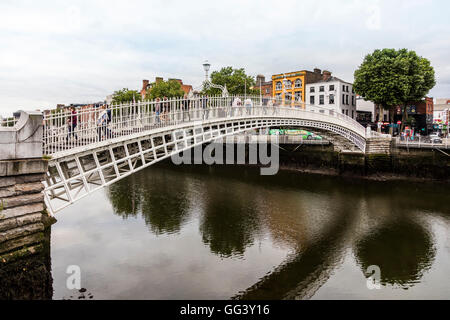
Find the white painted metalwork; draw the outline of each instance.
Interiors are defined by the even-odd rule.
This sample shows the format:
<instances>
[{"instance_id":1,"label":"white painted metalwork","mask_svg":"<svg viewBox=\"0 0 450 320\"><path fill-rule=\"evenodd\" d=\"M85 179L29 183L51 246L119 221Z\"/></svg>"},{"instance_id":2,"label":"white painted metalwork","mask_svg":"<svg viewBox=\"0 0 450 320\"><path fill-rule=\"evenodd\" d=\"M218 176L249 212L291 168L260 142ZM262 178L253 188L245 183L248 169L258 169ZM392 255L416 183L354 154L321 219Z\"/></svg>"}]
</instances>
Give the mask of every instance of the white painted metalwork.
<instances>
[{"instance_id":1,"label":"white painted metalwork","mask_svg":"<svg viewBox=\"0 0 450 320\"><path fill-rule=\"evenodd\" d=\"M101 108L88 108L77 110L73 113L67 110L54 111L44 115L44 154L51 156L45 182L45 198L49 209L52 214L91 193L139 170L187 149L227 136L241 133L256 129L283 126L294 126L319 129L332 132L345 138L364 152L366 143L366 129L350 117L335 111L301 103L286 105L274 100L274 104L260 104L260 96L246 96L253 101L253 107L233 106L232 103L237 96L224 97L220 96L198 97L190 99L175 99L164 101L148 101L109 106L105 109Z\"/></svg>"}]
</instances>

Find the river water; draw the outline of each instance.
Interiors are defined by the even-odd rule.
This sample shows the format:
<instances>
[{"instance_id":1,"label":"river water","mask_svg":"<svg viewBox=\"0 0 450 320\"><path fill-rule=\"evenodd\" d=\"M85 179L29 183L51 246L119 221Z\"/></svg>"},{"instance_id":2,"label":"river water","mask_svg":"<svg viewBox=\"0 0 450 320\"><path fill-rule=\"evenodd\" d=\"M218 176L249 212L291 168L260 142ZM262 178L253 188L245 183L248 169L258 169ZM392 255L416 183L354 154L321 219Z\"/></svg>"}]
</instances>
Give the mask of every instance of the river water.
<instances>
[{"instance_id":1,"label":"river water","mask_svg":"<svg viewBox=\"0 0 450 320\"><path fill-rule=\"evenodd\" d=\"M450 299L450 199L448 185L402 182L378 182L286 172L280 172L274 176L260 176L257 168L226 166L212 167L159 165L138 172L101 191L94 193L57 214L58 222L51 227L51 264L55 299L77 299L79 293L66 287L68 265L80 266L81 286L87 289L86 296L95 299L391 299ZM373 275L375 280L369 279L371 265L380 270Z\"/></svg>"}]
</instances>

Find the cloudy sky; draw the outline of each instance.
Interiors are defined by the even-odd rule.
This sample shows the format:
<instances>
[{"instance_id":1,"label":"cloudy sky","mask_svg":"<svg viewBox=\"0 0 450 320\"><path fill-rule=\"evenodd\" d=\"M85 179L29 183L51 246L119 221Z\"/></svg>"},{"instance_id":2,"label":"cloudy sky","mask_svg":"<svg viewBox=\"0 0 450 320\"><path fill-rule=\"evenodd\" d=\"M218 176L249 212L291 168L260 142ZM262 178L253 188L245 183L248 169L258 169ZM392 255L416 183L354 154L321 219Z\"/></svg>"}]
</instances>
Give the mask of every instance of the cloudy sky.
<instances>
[{"instance_id":1,"label":"cloudy sky","mask_svg":"<svg viewBox=\"0 0 450 320\"><path fill-rule=\"evenodd\" d=\"M431 60L437 74L437 85L429 94L434 97L450 97L450 22L448 18L450 2L446 0L391 0L245 1L180 1L172 0L118 1L112 0L40 1L0 0L0 114L7 115L18 109L30 110L53 107L58 103L82 103L102 100L109 94L121 88L140 89L143 78L153 80L155 76L182 78L184 82L198 87L203 77L202 61L210 60L212 71L225 66L244 67L250 75L263 74L267 77L275 73L316 68L329 69L334 75L353 82L353 73L366 54L377 48L408 48Z\"/></svg>"}]
</instances>

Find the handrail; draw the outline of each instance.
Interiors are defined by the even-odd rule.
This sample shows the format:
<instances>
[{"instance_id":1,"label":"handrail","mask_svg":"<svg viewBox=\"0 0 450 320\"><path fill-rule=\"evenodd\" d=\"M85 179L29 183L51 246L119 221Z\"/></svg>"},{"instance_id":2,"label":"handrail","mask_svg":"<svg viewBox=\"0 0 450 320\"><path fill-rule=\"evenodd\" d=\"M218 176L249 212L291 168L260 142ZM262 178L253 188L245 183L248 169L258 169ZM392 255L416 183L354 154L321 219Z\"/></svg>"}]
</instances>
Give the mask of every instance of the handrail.
<instances>
[{"instance_id":1,"label":"handrail","mask_svg":"<svg viewBox=\"0 0 450 320\"><path fill-rule=\"evenodd\" d=\"M355 120L348 116L330 109L298 102L291 102L286 104L283 100L252 95L232 95L227 97L217 96L199 96L191 98L179 98L117 104L98 108L90 107L79 108L73 113L69 110L54 110L44 113L44 137L43 152L48 155L108 140L154 129L195 121L258 117L284 117L301 118L332 123L346 128L366 139L365 128ZM242 100L240 105L238 99Z\"/></svg>"}]
</instances>

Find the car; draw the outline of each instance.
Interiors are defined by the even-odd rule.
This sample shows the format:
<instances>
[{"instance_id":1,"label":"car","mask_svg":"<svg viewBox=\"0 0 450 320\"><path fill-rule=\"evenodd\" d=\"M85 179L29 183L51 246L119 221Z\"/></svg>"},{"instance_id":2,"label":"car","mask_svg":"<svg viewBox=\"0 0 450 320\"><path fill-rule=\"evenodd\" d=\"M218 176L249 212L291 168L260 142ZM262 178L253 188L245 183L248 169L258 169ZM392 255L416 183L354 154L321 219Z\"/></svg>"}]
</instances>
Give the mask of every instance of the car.
<instances>
[{"instance_id":1,"label":"car","mask_svg":"<svg viewBox=\"0 0 450 320\"><path fill-rule=\"evenodd\" d=\"M429 137L431 143L443 143L442 139L440 138L439 134L435 133L434 134L430 134Z\"/></svg>"}]
</instances>

